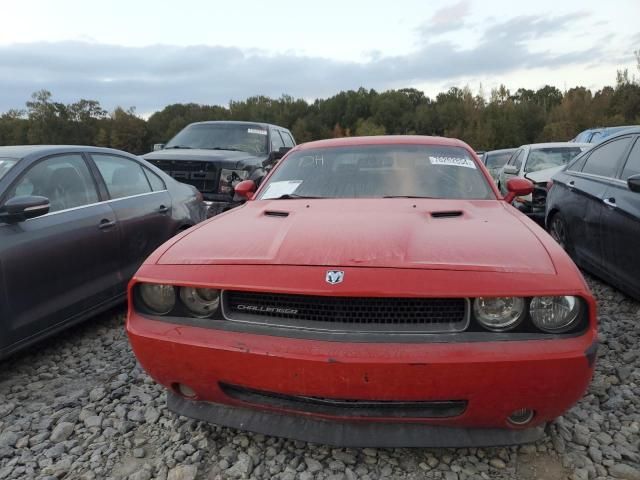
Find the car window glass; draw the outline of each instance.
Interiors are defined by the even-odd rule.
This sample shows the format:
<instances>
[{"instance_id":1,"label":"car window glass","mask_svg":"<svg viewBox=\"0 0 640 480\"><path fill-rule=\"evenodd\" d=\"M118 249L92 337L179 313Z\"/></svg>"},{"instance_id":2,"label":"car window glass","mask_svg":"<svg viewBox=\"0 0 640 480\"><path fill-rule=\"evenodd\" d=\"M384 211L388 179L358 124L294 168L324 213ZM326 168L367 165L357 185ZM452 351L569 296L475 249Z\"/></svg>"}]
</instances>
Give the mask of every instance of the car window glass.
<instances>
[{"instance_id":1,"label":"car window glass","mask_svg":"<svg viewBox=\"0 0 640 480\"><path fill-rule=\"evenodd\" d=\"M272 130L271 133L271 137L272 151L276 151L280 149L282 147L284 147L284 143L277 130Z\"/></svg>"},{"instance_id":2,"label":"car window glass","mask_svg":"<svg viewBox=\"0 0 640 480\"><path fill-rule=\"evenodd\" d=\"M293 139L289 133L285 131L280 132L284 141L284 145L287 147L291 147L291 148L295 146Z\"/></svg>"},{"instance_id":3,"label":"car window glass","mask_svg":"<svg viewBox=\"0 0 640 480\"><path fill-rule=\"evenodd\" d=\"M112 199L121 198L151 192L151 188L141 166L135 161L121 157L101 154L93 154L92 157L102 176Z\"/></svg>"},{"instance_id":4,"label":"car window glass","mask_svg":"<svg viewBox=\"0 0 640 480\"><path fill-rule=\"evenodd\" d=\"M49 158L39 162L30 168L22 178L11 189L7 199L22 196L42 196L48 198L50 203L49 212L59 211L99 202L96 187L90 172L81 154L68 154Z\"/></svg>"},{"instance_id":5,"label":"car window glass","mask_svg":"<svg viewBox=\"0 0 640 480\"><path fill-rule=\"evenodd\" d=\"M635 144L631 151L622 173L622 180L626 181L630 176L636 175L640 174L640 138L635 143Z\"/></svg>"},{"instance_id":6,"label":"car window glass","mask_svg":"<svg viewBox=\"0 0 640 480\"><path fill-rule=\"evenodd\" d=\"M0 158L0 179L17 163L17 159L5 158Z\"/></svg>"},{"instance_id":7,"label":"car window glass","mask_svg":"<svg viewBox=\"0 0 640 480\"><path fill-rule=\"evenodd\" d=\"M521 150L515 158L513 162L513 166L515 166L519 171L521 167L524 159L524 155L525 155L523 150Z\"/></svg>"},{"instance_id":8,"label":"car window glass","mask_svg":"<svg viewBox=\"0 0 640 480\"><path fill-rule=\"evenodd\" d=\"M158 191L167 190L164 181L156 174L145 167L144 171L152 187L153 191Z\"/></svg>"},{"instance_id":9,"label":"car window glass","mask_svg":"<svg viewBox=\"0 0 640 480\"><path fill-rule=\"evenodd\" d=\"M467 150L459 147L432 145L363 145L308 149L292 153L279 163L260 195L260 199L289 198L294 195L322 198L358 198L415 197L465 199L493 199L495 196L487 180Z\"/></svg>"},{"instance_id":10,"label":"car window glass","mask_svg":"<svg viewBox=\"0 0 640 480\"><path fill-rule=\"evenodd\" d=\"M485 165L489 168L499 168L503 166L511 156L512 152L498 152L494 153L488 153L484 154L484 159Z\"/></svg>"},{"instance_id":11,"label":"car window glass","mask_svg":"<svg viewBox=\"0 0 640 480\"><path fill-rule=\"evenodd\" d=\"M586 154L579 157L573 161L568 164L567 170L577 172L581 171L586 161L590 154Z\"/></svg>"},{"instance_id":12,"label":"car window glass","mask_svg":"<svg viewBox=\"0 0 640 480\"><path fill-rule=\"evenodd\" d=\"M588 143L595 143L599 141L603 138L603 133L601 132L595 132L590 139L590 142Z\"/></svg>"},{"instance_id":13,"label":"car window glass","mask_svg":"<svg viewBox=\"0 0 640 480\"><path fill-rule=\"evenodd\" d=\"M596 149L594 149L583 167L582 172L595 175L612 178L614 178L621 158L628 146L630 141L629 137L624 138L617 139L607 143Z\"/></svg>"},{"instance_id":14,"label":"car window glass","mask_svg":"<svg viewBox=\"0 0 640 480\"><path fill-rule=\"evenodd\" d=\"M561 166L566 164L582 152L582 148L577 146L574 147L566 146L560 147L549 147L537 148L530 150L525 167L525 173L534 172L550 168Z\"/></svg>"}]
</instances>

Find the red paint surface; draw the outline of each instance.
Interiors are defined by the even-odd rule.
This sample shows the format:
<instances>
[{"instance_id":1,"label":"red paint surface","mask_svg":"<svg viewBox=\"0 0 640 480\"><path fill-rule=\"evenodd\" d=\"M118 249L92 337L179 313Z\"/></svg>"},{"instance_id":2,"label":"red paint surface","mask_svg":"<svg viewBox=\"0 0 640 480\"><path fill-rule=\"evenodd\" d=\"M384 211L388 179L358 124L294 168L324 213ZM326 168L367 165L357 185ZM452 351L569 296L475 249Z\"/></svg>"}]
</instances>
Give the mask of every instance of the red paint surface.
<instances>
[{"instance_id":1,"label":"red paint surface","mask_svg":"<svg viewBox=\"0 0 640 480\"><path fill-rule=\"evenodd\" d=\"M404 400L469 400L468 410L459 418L424 422L465 426L506 427L506 417L515 409L526 407L537 410L536 423L552 419L571 406L584 393L593 372L584 353L596 339L595 303L575 265L545 232L498 197L492 201L388 199L252 201L238 209L216 217L163 244L144 264L131 282L147 281L218 288L321 295L436 297L579 295L589 304L589 330L579 337L548 340L462 343L354 343L306 340L220 331L149 320L135 313L130 304L127 328L135 354L152 378L169 388L175 381L187 384L197 392L200 399L229 404L237 403L218 390L218 381L274 392L348 399ZM332 140L295 147L299 149L349 144L412 143L448 144L466 147L487 177L486 171L467 146L460 141L419 137ZM325 283L326 267L344 269L346 278L339 286ZM431 211L462 210L461 217L434 219ZM289 217L265 217L267 210L289 211Z\"/></svg>"}]
</instances>

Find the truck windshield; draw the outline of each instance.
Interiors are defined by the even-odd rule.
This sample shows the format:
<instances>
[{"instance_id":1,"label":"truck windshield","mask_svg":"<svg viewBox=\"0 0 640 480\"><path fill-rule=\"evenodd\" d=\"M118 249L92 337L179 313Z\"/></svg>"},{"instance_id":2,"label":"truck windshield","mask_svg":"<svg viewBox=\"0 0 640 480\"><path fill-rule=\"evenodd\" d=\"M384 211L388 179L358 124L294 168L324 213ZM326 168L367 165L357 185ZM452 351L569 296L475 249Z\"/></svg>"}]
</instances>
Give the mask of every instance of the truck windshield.
<instances>
[{"instance_id":1,"label":"truck windshield","mask_svg":"<svg viewBox=\"0 0 640 480\"><path fill-rule=\"evenodd\" d=\"M292 153L277 166L265 187L261 190L260 199L285 199L306 197L321 198L382 198L397 197L465 199L495 199L494 194L487 181L465 148L458 147L419 145L371 145L365 146L331 147L303 150Z\"/></svg>"},{"instance_id":2,"label":"truck windshield","mask_svg":"<svg viewBox=\"0 0 640 480\"><path fill-rule=\"evenodd\" d=\"M0 158L0 179L2 179L5 174L17 163L17 160L15 159Z\"/></svg>"},{"instance_id":3,"label":"truck windshield","mask_svg":"<svg viewBox=\"0 0 640 480\"><path fill-rule=\"evenodd\" d=\"M184 128L166 144L165 149L176 148L231 150L243 151L255 155L264 155L268 154L267 135L267 130L259 125L244 124L205 123L190 125Z\"/></svg>"}]
</instances>

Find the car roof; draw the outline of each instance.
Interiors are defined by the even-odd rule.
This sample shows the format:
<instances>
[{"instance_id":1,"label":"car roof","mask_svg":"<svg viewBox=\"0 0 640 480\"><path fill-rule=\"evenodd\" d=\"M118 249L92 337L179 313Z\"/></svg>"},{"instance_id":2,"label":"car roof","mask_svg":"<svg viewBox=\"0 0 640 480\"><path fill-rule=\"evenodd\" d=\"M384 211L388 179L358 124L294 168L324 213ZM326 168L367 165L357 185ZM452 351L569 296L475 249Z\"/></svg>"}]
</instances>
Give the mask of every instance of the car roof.
<instances>
[{"instance_id":1,"label":"car roof","mask_svg":"<svg viewBox=\"0 0 640 480\"><path fill-rule=\"evenodd\" d=\"M407 135L385 135L383 136L371 136L345 137L314 141L301 144L296 147L296 150L303 150L319 148L325 148L349 146L384 145L424 145L447 146L453 146L471 149L468 145L460 140L452 138L431 136Z\"/></svg>"},{"instance_id":2,"label":"car roof","mask_svg":"<svg viewBox=\"0 0 640 480\"><path fill-rule=\"evenodd\" d=\"M130 153L115 149L91 146L71 145L19 145L17 146L0 146L0 157L19 159L35 156L41 156L67 152L89 152L100 153L123 154L132 155Z\"/></svg>"},{"instance_id":3,"label":"car roof","mask_svg":"<svg viewBox=\"0 0 640 480\"><path fill-rule=\"evenodd\" d=\"M255 121L257 122L249 121L238 121L217 120L213 121L203 121L190 123L189 125L216 124L228 124L247 125L251 125L253 126L258 125L264 128L270 127L288 130L287 128L273 124L263 122Z\"/></svg>"},{"instance_id":4,"label":"car roof","mask_svg":"<svg viewBox=\"0 0 640 480\"><path fill-rule=\"evenodd\" d=\"M500 149L487 151L486 154L488 155L498 153L513 152L518 149L516 148L508 148L504 149Z\"/></svg>"},{"instance_id":5,"label":"car roof","mask_svg":"<svg viewBox=\"0 0 640 480\"><path fill-rule=\"evenodd\" d=\"M523 145L518 148L540 149L544 148L561 147L592 147L593 145L589 143L565 142L548 142L544 143L539 143Z\"/></svg>"},{"instance_id":6,"label":"car roof","mask_svg":"<svg viewBox=\"0 0 640 480\"><path fill-rule=\"evenodd\" d=\"M616 131L612 134L605 137L607 140L611 140L612 138L629 134L640 134L640 125L636 125L638 126L620 127L615 127Z\"/></svg>"}]
</instances>

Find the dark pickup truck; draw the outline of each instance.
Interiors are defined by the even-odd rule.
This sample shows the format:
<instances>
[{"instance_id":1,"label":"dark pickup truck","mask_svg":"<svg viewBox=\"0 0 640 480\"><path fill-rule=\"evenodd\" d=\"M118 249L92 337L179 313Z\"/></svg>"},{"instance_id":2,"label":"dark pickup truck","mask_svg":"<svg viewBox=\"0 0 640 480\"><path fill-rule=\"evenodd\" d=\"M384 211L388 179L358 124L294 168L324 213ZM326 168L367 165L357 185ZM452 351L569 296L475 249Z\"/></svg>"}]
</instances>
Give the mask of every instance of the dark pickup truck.
<instances>
[{"instance_id":1,"label":"dark pickup truck","mask_svg":"<svg viewBox=\"0 0 640 480\"><path fill-rule=\"evenodd\" d=\"M250 179L259 184L269 170L295 143L290 131L282 127L264 123L228 121L207 121L189 124L165 145L159 144L154 146L154 151L144 155L143 158L158 167L177 180L194 186L201 192L208 207L208 216L212 216L230 209L240 204L242 200L234 195L234 186L242 180Z\"/></svg>"}]
</instances>

